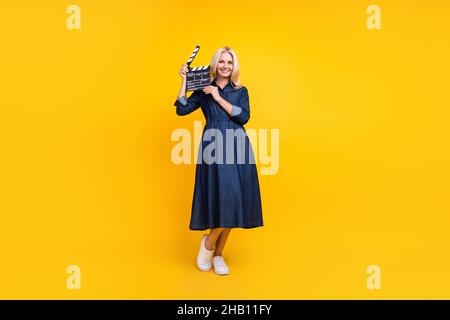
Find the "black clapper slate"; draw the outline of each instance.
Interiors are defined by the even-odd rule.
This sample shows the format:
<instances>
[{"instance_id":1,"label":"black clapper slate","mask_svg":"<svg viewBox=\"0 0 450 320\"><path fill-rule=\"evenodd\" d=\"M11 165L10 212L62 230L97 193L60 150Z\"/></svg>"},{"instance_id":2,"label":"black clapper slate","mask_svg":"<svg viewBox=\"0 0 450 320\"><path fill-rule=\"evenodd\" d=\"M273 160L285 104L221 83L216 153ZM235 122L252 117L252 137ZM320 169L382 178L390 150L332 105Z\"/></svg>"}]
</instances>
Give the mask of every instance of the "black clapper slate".
<instances>
[{"instance_id":1,"label":"black clapper slate","mask_svg":"<svg viewBox=\"0 0 450 320\"><path fill-rule=\"evenodd\" d=\"M187 63L188 67L188 71L186 77L187 82L187 86L186 91L193 91L199 89L201 89L210 84L211 80L210 75L210 66L202 66L191 68L190 69L190 65L197 54L200 48L201 47L197 45L190 57Z\"/></svg>"}]
</instances>

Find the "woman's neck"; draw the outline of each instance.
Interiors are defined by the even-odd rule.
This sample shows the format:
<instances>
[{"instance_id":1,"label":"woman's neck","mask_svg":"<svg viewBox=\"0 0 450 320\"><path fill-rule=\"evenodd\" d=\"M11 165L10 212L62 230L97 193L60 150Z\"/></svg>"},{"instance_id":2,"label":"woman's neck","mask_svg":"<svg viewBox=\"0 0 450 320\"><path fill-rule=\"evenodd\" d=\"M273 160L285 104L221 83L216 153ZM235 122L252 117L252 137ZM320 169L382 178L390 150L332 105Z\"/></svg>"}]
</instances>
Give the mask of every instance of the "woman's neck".
<instances>
[{"instance_id":1,"label":"woman's neck","mask_svg":"<svg viewBox=\"0 0 450 320\"><path fill-rule=\"evenodd\" d=\"M216 83L222 90L224 86L228 83L229 79L230 78L217 77Z\"/></svg>"}]
</instances>

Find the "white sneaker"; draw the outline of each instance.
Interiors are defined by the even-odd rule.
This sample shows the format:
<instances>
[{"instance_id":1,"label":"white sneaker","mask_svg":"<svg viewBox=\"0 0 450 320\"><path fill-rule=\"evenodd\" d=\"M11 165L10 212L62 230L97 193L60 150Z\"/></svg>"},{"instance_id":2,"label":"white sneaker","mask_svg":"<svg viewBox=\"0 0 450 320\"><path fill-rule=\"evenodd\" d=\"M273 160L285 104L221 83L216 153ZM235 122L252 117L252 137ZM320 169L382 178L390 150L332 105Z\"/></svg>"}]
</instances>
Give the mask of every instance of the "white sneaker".
<instances>
[{"instance_id":1,"label":"white sneaker","mask_svg":"<svg viewBox=\"0 0 450 320\"><path fill-rule=\"evenodd\" d=\"M223 275L228 275L229 273L229 269L224 260L222 256L214 256L213 259L214 270L216 274Z\"/></svg>"},{"instance_id":2,"label":"white sneaker","mask_svg":"<svg viewBox=\"0 0 450 320\"><path fill-rule=\"evenodd\" d=\"M211 268L211 258L214 251L215 250L208 250L205 246L205 242L208 235L204 234L202 238L200 248L198 254L197 260L197 264L198 268L202 271L209 271Z\"/></svg>"}]
</instances>

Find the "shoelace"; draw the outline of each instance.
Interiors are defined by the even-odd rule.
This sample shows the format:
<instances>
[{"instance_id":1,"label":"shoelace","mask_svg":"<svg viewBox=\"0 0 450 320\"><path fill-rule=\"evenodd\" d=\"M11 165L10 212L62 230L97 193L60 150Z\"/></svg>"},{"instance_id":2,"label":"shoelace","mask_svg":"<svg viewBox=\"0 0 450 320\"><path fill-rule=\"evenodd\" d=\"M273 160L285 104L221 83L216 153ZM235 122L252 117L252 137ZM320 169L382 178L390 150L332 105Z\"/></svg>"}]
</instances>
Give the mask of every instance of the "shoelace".
<instances>
[{"instance_id":1,"label":"shoelace","mask_svg":"<svg viewBox=\"0 0 450 320\"><path fill-rule=\"evenodd\" d=\"M210 251L204 250L203 252L204 254L200 259L201 262L204 263L210 263L211 261L211 259L212 251Z\"/></svg>"},{"instance_id":2,"label":"shoelace","mask_svg":"<svg viewBox=\"0 0 450 320\"><path fill-rule=\"evenodd\" d=\"M200 261L202 264L210 264L210 260L206 258L201 258Z\"/></svg>"}]
</instances>

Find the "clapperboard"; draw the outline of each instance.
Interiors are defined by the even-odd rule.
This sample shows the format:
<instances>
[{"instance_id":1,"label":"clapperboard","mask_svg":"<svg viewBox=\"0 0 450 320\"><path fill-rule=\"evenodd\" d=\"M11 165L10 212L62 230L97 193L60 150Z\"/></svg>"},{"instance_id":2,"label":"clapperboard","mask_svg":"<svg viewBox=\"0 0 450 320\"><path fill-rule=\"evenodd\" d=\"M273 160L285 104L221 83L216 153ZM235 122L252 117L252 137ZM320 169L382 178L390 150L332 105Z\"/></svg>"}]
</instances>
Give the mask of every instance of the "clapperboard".
<instances>
[{"instance_id":1,"label":"clapperboard","mask_svg":"<svg viewBox=\"0 0 450 320\"><path fill-rule=\"evenodd\" d=\"M190 69L190 65L197 54L200 48L201 47L197 45L190 57L187 63L188 67L188 71L186 76L187 82L187 91L192 91L203 88L210 84L211 80L210 75L210 66L202 66L191 68Z\"/></svg>"}]
</instances>

